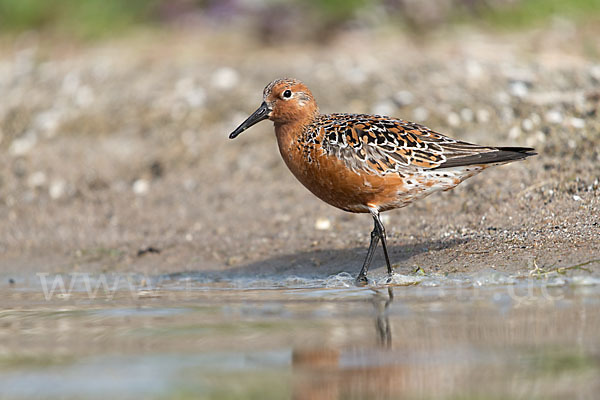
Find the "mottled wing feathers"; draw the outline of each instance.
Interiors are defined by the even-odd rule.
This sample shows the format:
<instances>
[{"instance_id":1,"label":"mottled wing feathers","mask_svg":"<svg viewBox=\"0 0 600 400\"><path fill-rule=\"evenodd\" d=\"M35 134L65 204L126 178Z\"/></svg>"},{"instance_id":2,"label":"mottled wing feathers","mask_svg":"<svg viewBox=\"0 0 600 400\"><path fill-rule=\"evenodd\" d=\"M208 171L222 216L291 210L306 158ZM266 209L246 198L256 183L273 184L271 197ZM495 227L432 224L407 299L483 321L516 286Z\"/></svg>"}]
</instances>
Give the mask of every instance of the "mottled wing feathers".
<instances>
[{"instance_id":1,"label":"mottled wing feathers","mask_svg":"<svg viewBox=\"0 0 600 400\"><path fill-rule=\"evenodd\" d=\"M321 141L323 151L344 161L347 166L357 172L361 170L376 174L399 173L417 170L425 170L475 164L480 164L509 161L530 156L532 149L507 148L500 149L472 144L455 140L433 131L424 126L403 120L380 116L356 114L330 114L320 116L306 131L307 136L312 136L312 139Z\"/></svg>"},{"instance_id":2,"label":"mottled wing feathers","mask_svg":"<svg viewBox=\"0 0 600 400\"><path fill-rule=\"evenodd\" d=\"M322 139L322 147L326 153L335 155L346 162L349 167L355 170L360 169L380 174L414 168L435 168L445 161L444 152L441 143L454 141L436 133L423 126L405 121L378 116L349 114L321 115L314 125L319 126L319 135Z\"/></svg>"}]
</instances>

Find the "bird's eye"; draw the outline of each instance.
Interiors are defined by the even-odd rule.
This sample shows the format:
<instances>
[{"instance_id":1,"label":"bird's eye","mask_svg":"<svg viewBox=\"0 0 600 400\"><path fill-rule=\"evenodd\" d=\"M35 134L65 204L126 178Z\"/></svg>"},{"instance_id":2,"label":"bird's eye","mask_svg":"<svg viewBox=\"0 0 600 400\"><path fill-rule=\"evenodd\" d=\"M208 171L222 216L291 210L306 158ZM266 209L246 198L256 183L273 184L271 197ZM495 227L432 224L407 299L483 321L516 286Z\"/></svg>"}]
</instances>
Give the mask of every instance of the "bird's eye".
<instances>
[{"instance_id":1,"label":"bird's eye","mask_svg":"<svg viewBox=\"0 0 600 400\"><path fill-rule=\"evenodd\" d=\"M283 92L283 98L289 99L292 95L292 91L288 89Z\"/></svg>"}]
</instances>

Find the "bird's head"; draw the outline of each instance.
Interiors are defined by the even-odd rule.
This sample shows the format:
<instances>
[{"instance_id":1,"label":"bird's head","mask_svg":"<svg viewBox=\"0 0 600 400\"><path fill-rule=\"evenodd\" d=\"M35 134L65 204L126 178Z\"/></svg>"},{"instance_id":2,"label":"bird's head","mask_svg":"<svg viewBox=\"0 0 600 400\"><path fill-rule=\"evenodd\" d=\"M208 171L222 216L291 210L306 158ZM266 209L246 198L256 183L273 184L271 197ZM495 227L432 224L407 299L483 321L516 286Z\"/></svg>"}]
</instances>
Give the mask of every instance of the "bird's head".
<instances>
[{"instance_id":1,"label":"bird's head","mask_svg":"<svg viewBox=\"0 0 600 400\"><path fill-rule=\"evenodd\" d=\"M285 78L278 79L268 84L263 91L263 101L259 108L253 113L229 135L230 140L236 137L245 130L263 120L269 119L277 123L283 124L303 121L311 118L318 113L317 105L311 92L301 81L294 79Z\"/></svg>"}]
</instances>

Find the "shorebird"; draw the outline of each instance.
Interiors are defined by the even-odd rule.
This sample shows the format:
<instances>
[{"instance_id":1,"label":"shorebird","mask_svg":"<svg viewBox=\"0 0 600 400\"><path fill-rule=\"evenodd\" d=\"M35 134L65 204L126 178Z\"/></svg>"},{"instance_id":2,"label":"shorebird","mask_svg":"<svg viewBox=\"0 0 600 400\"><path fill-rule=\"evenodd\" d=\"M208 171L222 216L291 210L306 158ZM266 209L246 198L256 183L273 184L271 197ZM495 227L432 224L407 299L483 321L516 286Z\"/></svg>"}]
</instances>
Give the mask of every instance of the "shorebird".
<instances>
[{"instance_id":1,"label":"shorebird","mask_svg":"<svg viewBox=\"0 0 600 400\"><path fill-rule=\"evenodd\" d=\"M468 178L491 166L524 159L536 154L533 148L483 146L453 139L419 124L400 119L377 115L355 114L321 114L311 91L300 80L285 78L268 83L263 92L263 101L259 108L235 129L228 137L232 140L248 128L265 119L273 121L280 154L293 175L318 198L335 207L352 213L370 213L374 222L369 248L361 270L355 280L358 285L368 284L367 273L377 246L381 239L388 274L392 274L385 229L380 218L380 212L403 207L436 191L449 190Z\"/></svg>"}]
</instances>

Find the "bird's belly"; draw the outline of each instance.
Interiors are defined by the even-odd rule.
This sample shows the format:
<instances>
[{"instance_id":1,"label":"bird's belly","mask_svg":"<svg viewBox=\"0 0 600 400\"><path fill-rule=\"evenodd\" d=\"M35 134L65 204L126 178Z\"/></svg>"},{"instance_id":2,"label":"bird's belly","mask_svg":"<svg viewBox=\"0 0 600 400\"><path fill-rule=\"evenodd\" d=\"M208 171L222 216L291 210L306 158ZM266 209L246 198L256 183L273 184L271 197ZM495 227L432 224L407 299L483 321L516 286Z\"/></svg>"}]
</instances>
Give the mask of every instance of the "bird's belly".
<instances>
[{"instance_id":1,"label":"bird's belly","mask_svg":"<svg viewBox=\"0 0 600 400\"><path fill-rule=\"evenodd\" d=\"M292 152L282 153L282 157L291 171L298 180L317 197L331 205L349 212L364 213L369 212L369 207L376 207L381 203L388 203L392 201L398 205L390 208L397 208L402 206L402 201L398 202L398 191L402 192L402 179L397 175L378 176L369 174L362 171L354 171L350 169L340 160L336 156L319 155L308 157L304 154L296 154Z\"/></svg>"},{"instance_id":2,"label":"bird's belly","mask_svg":"<svg viewBox=\"0 0 600 400\"><path fill-rule=\"evenodd\" d=\"M465 179L479 172L481 168L475 167L467 173L463 171L423 172L416 171L412 173L391 173L379 175L371 174L361 170L352 170L342 161L336 157L324 154L316 154L297 153L289 151L282 152L282 156L288 167L297 179L318 198L333 206L349 212L362 213L369 212L369 208L376 208L381 211L404 207L417 200L437 191L450 189L454 187Z\"/></svg>"}]
</instances>

